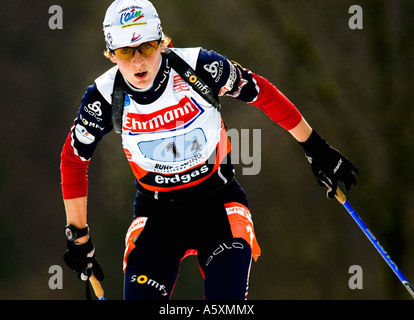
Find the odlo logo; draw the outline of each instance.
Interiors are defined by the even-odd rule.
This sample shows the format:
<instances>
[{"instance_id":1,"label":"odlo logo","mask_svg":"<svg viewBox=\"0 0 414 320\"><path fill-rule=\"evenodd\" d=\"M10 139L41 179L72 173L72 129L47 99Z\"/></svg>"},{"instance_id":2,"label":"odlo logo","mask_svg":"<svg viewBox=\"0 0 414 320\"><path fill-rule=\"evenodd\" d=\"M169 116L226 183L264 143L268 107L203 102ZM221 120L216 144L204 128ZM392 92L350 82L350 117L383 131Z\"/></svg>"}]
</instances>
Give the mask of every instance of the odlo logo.
<instances>
[{"instance_id":1,"label":"odlo logo","mask_svg":"<svg viewBox=\"0 0 414 320\"><path fill-rule=\"evenodd\" d=\"M141 275L137 276L138 275L132 275L131 278L130 282L136 282L141 285L148 285L154 287L154 288L159 290L163 296L167 296L168 293L167 292L165 286L160 284L156 281L152 279L147 279L149 278L145 275Z\"/></svg>"}]
</instances>

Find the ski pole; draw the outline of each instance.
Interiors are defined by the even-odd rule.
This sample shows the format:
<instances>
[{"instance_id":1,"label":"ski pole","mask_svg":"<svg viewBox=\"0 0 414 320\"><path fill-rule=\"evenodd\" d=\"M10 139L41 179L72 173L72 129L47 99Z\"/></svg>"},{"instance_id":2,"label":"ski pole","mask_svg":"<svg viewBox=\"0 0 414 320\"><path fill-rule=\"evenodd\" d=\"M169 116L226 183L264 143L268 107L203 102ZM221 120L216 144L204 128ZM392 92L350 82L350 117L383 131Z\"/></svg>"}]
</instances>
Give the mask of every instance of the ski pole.
<instances>
[{"instance_id":1,"label":"ski pole","mask_svg":"<svg viewBox=\"0 0 414 320\"><path fill-rule=\"evenodd\" d=\"M338 188L337 188L336 192L336 196L335 196L339 203L341 203L352 217L364 233L393 271L402 283L413 298L414 298L414 288L409 282L393 261L388 253L384 249L379 242L368 228L349 203L346 198L343 192Z\"/></svg>"},{"instance_id":2,"label":"ski pole","mask_svg":"<svg viewBox=\"0 0 414 320\"><path fill-rule=\"evenodd\" d=\"M98 281L94 275L92 275L89 279L89 280L91 284L93 289L96 296L99 300L105 300L104 293L104 291L102 287L100 282Z\"/></svg>"}]
</instances>

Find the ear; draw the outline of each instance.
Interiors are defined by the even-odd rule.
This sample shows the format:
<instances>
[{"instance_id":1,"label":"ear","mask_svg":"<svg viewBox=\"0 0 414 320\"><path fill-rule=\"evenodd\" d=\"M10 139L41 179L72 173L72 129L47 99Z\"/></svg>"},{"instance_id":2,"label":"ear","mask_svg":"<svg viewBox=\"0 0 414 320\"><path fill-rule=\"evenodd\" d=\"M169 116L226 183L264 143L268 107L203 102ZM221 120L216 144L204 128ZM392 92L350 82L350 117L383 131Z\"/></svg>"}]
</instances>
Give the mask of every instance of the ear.
<instances>
[{"instance_id":1,"label":"ear","mask_svg":"<svg viewBox=\"0 0 414 320\"><path fill-rule=\"evenodd\" d=\"M114 56L109 50L105 50L103 54L104 54L104 56L112 62L116 64L117 64L117 62Z\"/></svg>"},{"instance_id":2,"label":"ear","mask_svg":"<svg viewBox=\"0 0 414 320\"><path fill-rule=\"evenodd\" d=\"M160 48L160 52L162 52L166 47L165 42L166 41L162 40L159 47Z\"/></svg>"},{"instance_id":3,"label":"ear","mask_svg":"<svg viewBox=\"0 0 414 320\"><path fill-rule=\"evenodd\" d=\"M109 53L108 57L112 63L113 62L115 64L117 64L117 62L113 54L111 53Z\"/></svg>"}]
</instances>

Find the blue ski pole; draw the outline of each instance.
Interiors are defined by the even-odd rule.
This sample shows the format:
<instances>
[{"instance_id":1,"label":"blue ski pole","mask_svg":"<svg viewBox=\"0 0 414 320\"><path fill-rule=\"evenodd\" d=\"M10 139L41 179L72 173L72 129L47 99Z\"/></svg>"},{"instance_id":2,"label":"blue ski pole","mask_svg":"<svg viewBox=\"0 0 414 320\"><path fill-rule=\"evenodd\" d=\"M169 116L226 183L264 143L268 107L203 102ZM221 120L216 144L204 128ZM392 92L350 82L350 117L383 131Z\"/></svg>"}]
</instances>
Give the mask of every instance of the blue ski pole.
<instances>
[{"instance_id":1,"label":"blue ski pole","mask_svg":"<svg viewBox=\"0 0 414 320\"><path fill-rule=\"evenodd\" d=\"M357 224L377 250L402 283L413 298L414 298L414 288L393 261L388 253L384 249L379 242L368 228L349 203L346 198L343 192L338 188L337 189L336 194L336 198L345 208L352 217Z\"/></svg>"}]
</instances>

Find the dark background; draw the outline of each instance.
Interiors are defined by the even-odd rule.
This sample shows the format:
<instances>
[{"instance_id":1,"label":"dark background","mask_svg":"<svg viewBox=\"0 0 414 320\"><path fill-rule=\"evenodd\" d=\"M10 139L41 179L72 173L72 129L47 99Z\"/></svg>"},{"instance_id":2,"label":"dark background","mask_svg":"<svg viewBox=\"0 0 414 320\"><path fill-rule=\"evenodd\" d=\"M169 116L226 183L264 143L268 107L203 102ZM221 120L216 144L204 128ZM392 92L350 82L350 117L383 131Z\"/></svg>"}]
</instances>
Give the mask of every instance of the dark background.
<instances>
[{"instance_id":1,"label":"dark background","mask_svg":"<svg viewBox=\"0 0 414 320\"><path fill-rule=\"evenodd\" d=\"M414 1L396 0L357 1L263 0L209 0L154 0L165 32L172 37L175 47L199 46L215 50L270 80L295 103L312 126L333 145L349 157L360 170L358 186L347 198L409 280L414 281L413 157L414 137L412 130L413 114ZM60 153L86 87L113 64L101 55L105 47L102 28L104 14L111 1L93 0L38 1L5 0L0 9L1 51L0 170L0 299L84 299L83 285L64 264L65 239L63 233L65 218L60 186ZM231 129L262 129L261 173L253 176L242 175L242 164L236 166L239 180L248 194L262 255L252 266L248 299L410 299L408 293L344 209L335 200L329 201L314 180L302 150L289 134L272 122L259 109L228 98L222 98L223 118ZM89 204L88 220L98 257L106 275L103 285L108 299L122 299L123 276L122 261L124 236L132 217L132 203L135 192L132 173L121 148L119 136L112 132L99 145L89 169ZM194 256L183 262L173 299L203 299L202 279ZM363 9L363 30L350 30L348 7L358 3ZM363 290L351 290L348 285L349 267L357 264L363 268ZM49 7L55 4L63 8L63 30L49 29ZM48 285L51 265L63 266L63 289L51 290Z\"/></svg>"}]
</instances>

